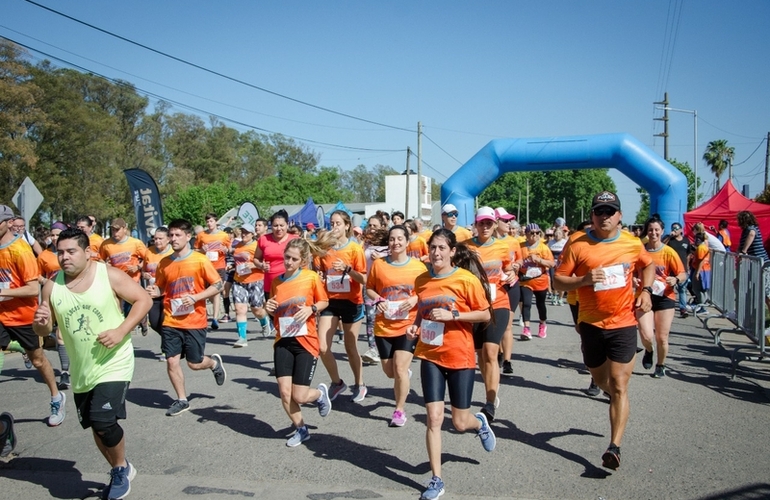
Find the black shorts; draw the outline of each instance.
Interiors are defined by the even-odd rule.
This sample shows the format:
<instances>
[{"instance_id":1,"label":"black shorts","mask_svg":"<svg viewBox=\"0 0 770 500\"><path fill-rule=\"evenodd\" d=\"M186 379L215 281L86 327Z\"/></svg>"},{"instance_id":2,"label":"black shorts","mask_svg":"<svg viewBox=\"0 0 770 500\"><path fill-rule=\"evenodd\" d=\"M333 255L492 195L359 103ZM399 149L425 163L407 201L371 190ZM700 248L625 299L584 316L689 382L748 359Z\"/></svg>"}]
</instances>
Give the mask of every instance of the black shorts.
<instances>
[{"instance_id":1,"label":"black shorts","mask_svg":"<svg viewBox=\"0 0 770 500\"><path fill-rule=\"evenodd\" d=\"M579 303L575 303L577 304L569 304L570 309L573 321L573 322L576 326L578 323L579 307Z\"/></svg>"},{"instance_id":2,"label":"black shorts","mask_svg":"<svg viewBox=\"0 0 770 500\"><path fill-rule=\"evenodd\" d=\"M417 343L417 338L410 340L406 334L394 337L387 337L375 336L375 341L379 355L381 359L392 359L395 351L407 351L411 354L413 354Z\"/></svg>"},{"instance_id":3,"label":"black shorts","mask_svg":"<svg viewBox=\"0 0 770 500\"><path fill-rule=\"evenodd\" d=\"M216 269L217 273L218 273L221 280L223 284L226 282L228 270L227 272L226 268L221 268L223 269Z\"/></svg>"},{"instance_id":4,"label":"black shorts","mask_svg":"<svg viewBox=\"0 0 770 500\"><path fill-rule=\"evenodd\" d=\"M430 361L422 360L421 367L421 377L424 400L425 404L436 402L444 402L446 389L448 384L451 407L463 410L470 408L475 375L475 369L450 369L444 368Z\"/></svg>"},{"instance_id":5,"label":"black shorts","mask_svg":"<svg viewBox=\"0 0 770 500\"><path fill-rule=\"evenodd\" d=\"M234 278L235 274L235 270L233 269L234 270L227 271L224 279L225 283L234 283L235 279Z\"/></svg>"},{"instance_id":6,"label":"black shorts","mask_svg":"<svg viewBox=\"0 0 770 500\"><path fill-rule=\"evenodd\" d=\"M14 326L5 326L0 323L0 349L5 350L9 344L11 340L17 340L22 348L28 351L33 351L40 348L40 338L33 330L32 325Z\"/></svg>"},{"instance_id":7,"label":"black shorts","mask_svg":"<svg viewBox=\"0 0 770 500\"><path fill-rule=\"evenodd\" d=\"M93 422L115 423L119 419L126 419L126 395L130 382L125 380L116 382L107 382L96 385L91 391L84 393L74 393L74 398L80 423L84 429L89 428Z\"/></svg>"},{"instance_id":8,"label":"black shorts","mask_svg":"<svg viewBox=\"0 0 770 500\"><path fill-rule=\"evenodd\" d=\"M276 378L291 376L293 385L304 386L309 386L312 381L317 361L315 357L302 346L296 338L281 338L274 346L274 360L275 374Z\"/></svg>"},{"instance_id":9,"label":"black shorts","mask_svg":"<svg viewBox=\"0 0 770 500\"><path fill-rule=\"evenodd\" d=\"M189 363L199 363L203 361L206 343L206 337L207 331L204 329L179 329L163 325L162 329L161 338L161 352L168 357L172 357L180 354L182 358L186 358Z\"/></svg>"},{"instance_id":10,"label":"black shorts","mask_svg":"<svg viewBox=\"0 0 770 500\"><path fill-rule=\"evenodd\" d=\"M678 304L673 300L665 296L651 295L652 308L652 312L678 308Z\"/></svg>"},{"instance_id":11,"label":"black shorts","mask_svg":"<svg viewBox=\"0 0 770 500\"><path fill-rule=\"evenodd\" d=\"M508 309L493 309L494 317L494 323L490 322L486 323L478 323L474 324L473 330L474 348L477 350L481 349L484 343L500 344L504 334L509 324L511 311Z\"/></svg>"},{"instance_id":12,"label":"black shorts","mask_svg":"<svg viewBox=\"0 0 770 500\"><path fill-rule=\"evenodd\" d=\"M630 362L635 358L637 343L637 327L633 326L614 329L603 329L588 323L582 322L579 325L579 334L581 338L581 347L585 365L589 368L596 368L600 366L608 359L614 362L625 364Z\"/></svg>"},{"instance_id":13,"label":"black shorts","mask_svg":"<svg viewBox=\"0 0 770 500\"><path fill-rule=\"evenodd\" d=\"M339 317L343 324L351 324L361 320L364 318L364 308L363 304L357 304L345 299L329 299L329 305L320 313L322 317L326 316Z\"/></svg>"}]
</instances>

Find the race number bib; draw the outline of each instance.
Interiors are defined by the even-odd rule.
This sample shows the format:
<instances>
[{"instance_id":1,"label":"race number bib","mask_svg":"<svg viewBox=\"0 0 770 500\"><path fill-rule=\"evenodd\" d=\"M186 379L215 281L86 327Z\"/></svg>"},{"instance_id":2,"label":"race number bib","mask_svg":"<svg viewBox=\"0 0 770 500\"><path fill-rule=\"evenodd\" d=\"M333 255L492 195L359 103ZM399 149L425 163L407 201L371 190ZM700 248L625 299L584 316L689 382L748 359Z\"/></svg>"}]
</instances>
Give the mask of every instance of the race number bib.
<instances>
[{"instance_id":1,"label":"race number bib","mask_svg":"<svg viewBox=\"0 0 770 500\"><path fill-rule=\"evenodd\" d=\"M0 282L0 290L9 289L10 289L10 282ZM4 296L0 296L0 301L10 300L12 298L10 297Z\"/></svg>"},{"instance_id":2,"label":"race number bib","mask_svg":"<svg viewBox=\"0 0 770 500\"><path fill-rule=\"evenodd\" d=\"M172 298L170 301L171 308L171 312L172 316L183 316L192 313L194 310L194 305L187 305L183 303L183 299L179 298Z\"/></svg>"},{"instance_id":3,"label":"race number bib","mask_svg":"<svg viewBox=\"0 0 770 500\"><path fill-rule=\"evenodd\" d=\"M420 340L427 345L439 346L443 345L444 323L427 320L423 319L420 328Z\"/></svg>"},{"instance_id":4,"label":"race number bib","mask_svg":"<svg viewBox=\"0 0 770 500\"><path fill-rule=\"evenodd\" d=\"M210 262L215 262L219 260L219 252L215 251L207 251L206 256Z\"/></svg>"},{"instance_id":5,"label":"race number bib","mask_svg":"<svg viewBox=\"0 0 770 500\"><path fill-rule=\"evenodd\" d=\"M351 291L351 279L349 275L343 275L338 277L337 275L328 275L326 280L327 286L327 290L331 292L342 293L346 293Z\"/></svg>"},{"instance_id":6,"label":"race number bib","mask_svg":"<svg viewBox=\"0 0 770 500\"><path fill-rule=\"evenodd\" d=\"M307 323L305 322L299 323L292 317L280 317L279 322L280 334L282 338L305 336L308 336Z\"/></svg>"},{"instance_id":7,"label":"race number bib","mask_svg":"<svg viewBox=\"0 0 770 500\"><path fill-rule=\"evenodd\" d=\"M491 301L495 302L497 291L497 284L495 283L490 283L490 288L489 286L490 291L490 295Z\"/></svg>"},{"instance_id":8,"label":"race number bib","mask_svg":"<svg viewBox=\"0 0 770 500\"><path fill-rule=\"evenodd\" d=\"M252 271L248 263L240 263L242 264L237 264L236 269L236 273L240 276L245 276L250 275Z\"/></svg>"},{"instance_id":9,"label":"race number bib","mask_svg":"<svg viewBox=\"0 0 770 500\"><path fill-rule=\"evenodd\" d=\"M659 296L663 296L666 286L665 282L662 282L658 280L654 280L652 284L653 294Z\"/></svg>"},{"instance_id":10,"label":"race number bib","mask_svg":"<svg viewBox=\"0 0 770 500\"><path fill-rule=\"evenodd\" d=\"M603 282L597 283L594 284L594 291L600 291L621 288L626 286L625 272L622 263L604 268L605 278Z\"/></svg>"},{"instance_id":11,"label":"race number bib","mask_svg":"<svg viewBox=\"0 0 770 500\"><path fill-rule=\"evenodd\" d=\"M542 275L543 273L541 268L537 267L531 267L526 270L525 275L526 277L531 278L536 278Z\"/></svg>"},{"instance_id":12,"label":"race number bib","mask_svg":"<svg viewBox=\"0 0 770 500\"><path fill-rule=\"evenodd\" d=\"M399 307L407 301L387 301L387 309L384 314L384 318L391 320L396 320L407 319L409 315L409 311L401 311Z\"/></svg>"}]
</instances>

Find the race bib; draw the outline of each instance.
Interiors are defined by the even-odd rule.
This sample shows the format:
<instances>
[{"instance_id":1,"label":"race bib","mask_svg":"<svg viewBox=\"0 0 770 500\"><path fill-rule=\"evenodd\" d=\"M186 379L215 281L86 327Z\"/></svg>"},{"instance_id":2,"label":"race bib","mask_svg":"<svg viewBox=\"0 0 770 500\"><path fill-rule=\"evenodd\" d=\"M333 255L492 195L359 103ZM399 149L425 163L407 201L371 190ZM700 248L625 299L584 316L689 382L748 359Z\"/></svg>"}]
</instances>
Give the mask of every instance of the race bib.
<instances>
[{"instance_id":1,"label":"race bib","mask_svg":"<svg viewBox=\"0 0 770 500\"><path fill-rule=\"evenodd\" d=\"M219 260L219 252L215 251L206 251L206 256L211 262L215 262Z\"/></svg>"},{"instance_id":2,"label":"race bib","mask_svg":"<svg viewBox=\"0 0 770 500\"><path fill-rule=\"evenodd\" d=\"M497 292L497 284L494 283L490 283L490 295L491 301L495 301Z\"/></svg>"},{"instance_id":3,"label":"race bib","mask_svg":"<svg viewBox=\"0 0 770 500\"><path fill-rule=\"evenodd\" d=\"M654 280L652 284L653 294L655 295L662 296L664 293L666 287L665 283L658 280Z\"/></svg>"},{"instance_id":4,"label":"race bib","mask_svg":"<svg viewBox=\"0 0 770 500\"><path fill-rule=\"evenodd\" d=\"M288 317L280 317L279 322L280 334L282 338L305 336L308 336L307 323L305 322L300 323L290 316Z\"/></svg>"},{"instance_id":5,"label":"race bib","mask_svg":"<svg viewBox=\"0 0 770 500\"><path fill-rule=\"evenodd\" d=\"M0 282L0 290L6 289L10 289L10 282ZM0 296L0 301L10 300L12 298L10 297L4 296Z\"/></svg>"},{"instance_id":6,"label":"race bib","mask_svg":"<svg viewBox=\"0 0 770 500\"><path fill-rule=\"evenodd\" d=\"M605 275L605 280L602 282L594 284L594 291L600 291L621 288L626 286L625 272L622 264L619 264L603 268Z\"/></svg>"},{"instance_id":7,"label":"race bib","mask_svg":"<svg viewBox=\"0 0 770 500\"><path fill-rule=\"evenodd\" d=\"M251 274L252 270L249 266L249 264L247 263L241 263L236 266L236 273L240 276L246 276Z\"/></svg>"},{"instance_id":8,"label":"race bib","mask_svg":"<svg viewBox=\"0 0 770 500\"><path fill-rule=\"evenodd\" d=\"M407 319L409 315L409 311L401 311L399 307L407 301L387 301L387 309L384 314L385 319L394 320Z\"/></svg>"},{"instance_id":9,"label":"race bib","mask_svg":"<svg viewBox=\"0 0 770 500\"><path fill-rule=\"evenodd\" d=\"M343 275L338 277L337 275L327 276L326 285L327 283L327 290L331 292L342 293L351 292L351 279L349 275Z\"/></svg>"},{"instance_id":10,"label":"race bib","mask_svg":"<svg viewBox=\"0 0 770 500\"><path fill-rule=\"evenodd\" d=\"M172 316L183 316L192 313L194 310L194 305L185 305L182 298L172 298L170 301L171 308L171 312Z\"/></svg>"},{"instance_id":11,"label":"race bib","mask_svg":"<svg viewBox=\"0 0 770 500\"><path fill-rule=\"evenodd\" d=\"M427 320L423 319L420 328L420 338L422 342L429 345L438 346L443 345L444 323Z\"/></svg>"},{"instance_id":12,"label":"race bib","mask_svg":"<svg viewBox=\"0 0 770 500\"><path fill-rule=\"evenodd\" d=\"M525 276L529 278L534 278L538 277L542 275L542 269L538 267L531 267L526 269Z\"/></svg>"}]
</instances>

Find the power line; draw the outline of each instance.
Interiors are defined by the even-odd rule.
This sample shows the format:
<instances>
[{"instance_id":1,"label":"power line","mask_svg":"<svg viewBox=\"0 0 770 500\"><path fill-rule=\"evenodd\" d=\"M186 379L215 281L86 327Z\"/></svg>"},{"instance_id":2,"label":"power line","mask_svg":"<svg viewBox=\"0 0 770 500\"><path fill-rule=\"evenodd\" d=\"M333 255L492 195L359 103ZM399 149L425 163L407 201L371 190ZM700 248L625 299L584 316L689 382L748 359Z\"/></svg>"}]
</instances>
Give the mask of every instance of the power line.
<instances>
[{"instance_id":1,"label":"power line","mask_svg":"<svg viewBox=\"0 0 770 500\"><path fill-rule=\"evenodd\" d=\"M457 159L449 153L439 145L432 139L423 132L422 135L437 147L448 156L454 160L459 164L461 165L464 163Z\"/></svg>"},{"instance_id":2,"label":"power line","mask_svg":"<svg viewBox=\"0 0 770 500\"><path fill-rule=\"evenodd\" d=\"M765 142L766 139L762 139L755 149L746 159L739 163L735 164L733 164L733 167L735 167L743 164L747 162L758 150Z\"/></svg>"},{"instance_id":3,"label":"power line","mask_svg":"<svg viewBox=\"0 0 770 500\"><path fill-rule=\"evenodd\" d=\"M722 132L732 135L732 136L755 140L759 139L759 137L753 136L755 137L741 135L725 130L711 123L704 119L699 115L699 120L704 122L705 123Z\"/></svg>"},{"instance_id":4,"label":"power line","mask_svg":"<svg viewBox=\"0 0 770 500\"><path fill-rule=\"evenodd\" d=\"M359 121L375 125L392 129L415 133L416 130L391 125L366 119L314 104L273 91L230 76L148 46L81 20L31 0L25 0L26 2L75 22L123 41L197 69L262 92L306 106L340 116Z\"/></svg>"}]
</instances>

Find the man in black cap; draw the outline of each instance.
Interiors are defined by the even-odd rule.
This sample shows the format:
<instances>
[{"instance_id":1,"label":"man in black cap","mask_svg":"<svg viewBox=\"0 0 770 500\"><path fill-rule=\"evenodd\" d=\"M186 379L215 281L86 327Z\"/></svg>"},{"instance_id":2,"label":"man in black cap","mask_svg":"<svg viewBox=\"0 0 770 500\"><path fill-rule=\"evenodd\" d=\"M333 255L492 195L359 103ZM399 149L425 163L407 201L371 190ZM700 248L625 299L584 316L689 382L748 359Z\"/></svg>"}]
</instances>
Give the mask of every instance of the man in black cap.
<instances>
[{"instance_id":1,"label":"man in black cap","mask_svg":"<svg viewBox=\"0 0 770 500\"><path fill-rule=\"evenodd\" d=\"M555 289L564 291L577 290L579 304L578 325L584 361L597 385L611 396L609 413L611 429L610 445L602 456L603 467L617 469L620 464L620 446L629 414L629 404L627 390L635 359L637 342L637 322L634 310L650 311L651 307L652 284L655 276L655 265L640 240L629 233L620 230L619 223L622 217L620 202L616 194L603 190L592 199L592 228L572 240L562 253L560 262L555 273ZM633 279L638 270L642 270L642 285L640 294L635 299Z\"/></svg>"},{"instance_id":2,"label":"man in black cap","mask_svg":"<svg viewBox=\"0 0 770 500\"><path fill-rule=\"evenodd\" d=\"M693 249L691 241L684 235L682 224L675 222L671 224L671 231L667 242L667 245L674 249L683 263L685 270L689 269L689 263ZM689 315L687 311L687 289L689 278L676 285L676 290L678 294L678 300L681 318L685 318Z\"/></svg>"}]
</instances>

